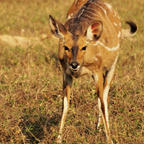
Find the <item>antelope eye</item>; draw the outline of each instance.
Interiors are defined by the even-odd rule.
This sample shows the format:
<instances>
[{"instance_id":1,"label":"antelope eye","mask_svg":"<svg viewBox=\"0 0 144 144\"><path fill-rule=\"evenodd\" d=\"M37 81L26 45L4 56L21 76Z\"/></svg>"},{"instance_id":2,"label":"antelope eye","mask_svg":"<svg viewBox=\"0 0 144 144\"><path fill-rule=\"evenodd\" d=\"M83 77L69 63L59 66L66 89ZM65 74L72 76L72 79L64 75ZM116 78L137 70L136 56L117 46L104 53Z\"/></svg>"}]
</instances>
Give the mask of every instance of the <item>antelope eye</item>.
<instances>
[{"instance_id":1,"label":"antelope eye","mask_svg":"<svg viewBox=\"0 0 144 144\"><path fill-rule=\"evenodd\" d=\"M65 51L66 50L68 50L70 49L66 46L64 46Z\"/></svg>"},{"instance_id":2,"label":"antelope eye","mask_svg":"<svg viewBox=\"0 0 144 144\"><path fill-rule=\"evenodd\" d=\"M85 46L81 49L83 50L86 50L87 46Z\"/></svg>"}]
</instances>

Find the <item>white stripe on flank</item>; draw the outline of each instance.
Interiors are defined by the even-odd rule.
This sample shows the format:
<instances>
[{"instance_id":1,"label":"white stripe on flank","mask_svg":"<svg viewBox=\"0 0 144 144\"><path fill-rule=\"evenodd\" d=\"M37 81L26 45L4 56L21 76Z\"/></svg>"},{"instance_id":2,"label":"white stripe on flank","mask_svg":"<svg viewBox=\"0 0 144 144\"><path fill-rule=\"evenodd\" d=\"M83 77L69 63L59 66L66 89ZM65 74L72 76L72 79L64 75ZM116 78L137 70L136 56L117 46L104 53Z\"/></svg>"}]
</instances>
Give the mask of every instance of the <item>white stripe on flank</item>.
<instances>
[{"instance_id":1,"label":"white stripe on flank","mask_svg":"<svg viewBox=\"0 0 144 144\"><path fill-rule=\"evenodd\" d=\"M115 51L119 49L120 45L119 43L115 46L111 48L108 47L103 44L102 42L98 41L94 44L93 45L95 46L100 45L106 49L106 50L111 51Z\"/></svg>"},{"instance_id":2,"label":"white stripe on flank","mask_svg":"<svg viewBox=\"0 0 144 144\"><path fill-rule=\"evenodd\" d=\"M96 2L98 3L92 3L94 4L104 11L105 14L107 14L106 10L99 4L101 3Z\"/></svg>"},{"instance_id":3,"label":"white stripe on flank","mask_svg":"<svg viewBox=\"0 0 144 144\"><path fill-rule=\"evenodd\" d=\"M84 12L85 9L82 9L80 14L79 12L79 15L76 17L80 18Z\"/></svg>"},{"instance_id":4,"label":"white stripe on flank","mask_svg":"<svg viewBox=\"0 0 144 144\"><path fill-rule=\"evenodd\" d=\"M101 17L96 13L95 9L87 7L85 10L86 12L94 16L99 17ZM93 11L94 11L94 12L93 13Z\"/></svg>"},{"instance_id":5,"label":"white stripe on flank","mask_svg":"<svg viewBox=\"0 0 144 144\"><path fill-rule=\"evenodd\" d=\"M99 9L100 7L104 12L106 16L107 12L106 11L102 6L98 5Z\"/></svg>"}]
</instances>

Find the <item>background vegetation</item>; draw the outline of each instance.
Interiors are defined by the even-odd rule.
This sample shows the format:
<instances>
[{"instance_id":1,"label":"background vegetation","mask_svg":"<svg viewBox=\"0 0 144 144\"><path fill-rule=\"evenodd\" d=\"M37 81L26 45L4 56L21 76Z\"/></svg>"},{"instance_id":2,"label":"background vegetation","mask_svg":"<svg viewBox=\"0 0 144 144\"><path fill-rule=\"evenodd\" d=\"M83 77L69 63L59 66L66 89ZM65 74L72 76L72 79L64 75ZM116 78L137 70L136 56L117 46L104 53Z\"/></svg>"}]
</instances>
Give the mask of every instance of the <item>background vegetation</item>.
<instances>
[{"instance_id":1,"label":"background vegetation","mask_svg":"<svg viewBox=\"0 0 144 144\"><path fill-rule=\"evenodd\" d=\"M0 40L0 144L32 144L36 143L47 144L54 144L57 135L59 123L62 111L62 70L57 57L58 40L53 39L49 31L48 18L49 13L62 22L64 22L67 11L73 0L0 0L0 35L6 34L14 36L15 35L27 37L40 37L43 33L48 34L48 38L42 41L43 44L39 43L22 47L18 45L16 46L12 46ZM137 35L131 39L122 41L120 55L115 75L109 95L110 99L110 103L109 107L110 113L110 127L112 134L113 140L115 144L144 144L144 59L144 1L140 0L105 0L110 2L118 11L121 17L123 23L123 27L126 27L125 20L132 20L137 23L138 27ZM76 79L73 84L73 89L71 99L71 104L64 131L64 139L63 143L68 144L105 144L106 140L104 130L103 128L101 132L96 131L97 113L97 96L95 93L95 87L93 81L88 77L83 77L78 80Z\"/></svg>"}]
</instances>

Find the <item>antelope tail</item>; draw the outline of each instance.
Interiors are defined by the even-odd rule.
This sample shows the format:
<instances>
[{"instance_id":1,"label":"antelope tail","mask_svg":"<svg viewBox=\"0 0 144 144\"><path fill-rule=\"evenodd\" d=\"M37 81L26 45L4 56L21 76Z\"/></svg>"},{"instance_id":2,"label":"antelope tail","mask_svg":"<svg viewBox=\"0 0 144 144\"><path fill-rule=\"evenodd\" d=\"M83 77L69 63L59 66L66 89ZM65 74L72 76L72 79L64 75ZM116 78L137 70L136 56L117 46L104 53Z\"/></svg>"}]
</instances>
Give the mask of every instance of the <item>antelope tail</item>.
<instances>
[{"instance_id":1,"label":"antelope tail","mask_svg":"<svg viewBox=\"0 0 144 144\"><path fill-rule=\"evenodd\" d=\"M135 35L137 30L137 26L134 22L130 21L126 21L126 25L127 23L130 27L130 29L122 29L122 38L124 38L131 37Z\"/></svg>"}]
</instances>

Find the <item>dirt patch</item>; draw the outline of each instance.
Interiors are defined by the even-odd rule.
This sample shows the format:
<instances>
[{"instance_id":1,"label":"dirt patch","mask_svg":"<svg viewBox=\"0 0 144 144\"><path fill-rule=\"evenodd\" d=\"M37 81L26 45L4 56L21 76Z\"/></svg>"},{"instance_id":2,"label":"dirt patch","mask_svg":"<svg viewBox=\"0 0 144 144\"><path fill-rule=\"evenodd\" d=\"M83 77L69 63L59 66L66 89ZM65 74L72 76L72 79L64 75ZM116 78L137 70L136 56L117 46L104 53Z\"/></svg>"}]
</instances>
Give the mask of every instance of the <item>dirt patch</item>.
<instances>
[{"instance_id":1,"label":"dirt patch","mask_svg":"<svg viewBox=\"0 0 144 144\"><path fill-rule=\"evenodd\" d=\"M46 39L47 37L48 36L44 34L42 35L40 36L42 37L25 37L19 36L5 35L0 35L0 41L9 45L13 47L18 46L25 48L31 46L32 46L39 43L40 44L42 40Z\"/></svg>"}]
</instances>

